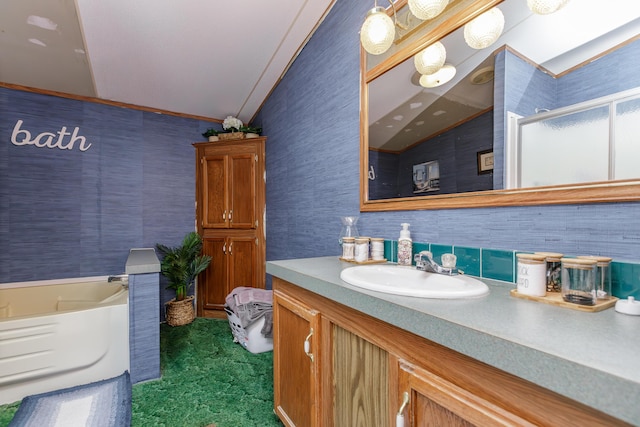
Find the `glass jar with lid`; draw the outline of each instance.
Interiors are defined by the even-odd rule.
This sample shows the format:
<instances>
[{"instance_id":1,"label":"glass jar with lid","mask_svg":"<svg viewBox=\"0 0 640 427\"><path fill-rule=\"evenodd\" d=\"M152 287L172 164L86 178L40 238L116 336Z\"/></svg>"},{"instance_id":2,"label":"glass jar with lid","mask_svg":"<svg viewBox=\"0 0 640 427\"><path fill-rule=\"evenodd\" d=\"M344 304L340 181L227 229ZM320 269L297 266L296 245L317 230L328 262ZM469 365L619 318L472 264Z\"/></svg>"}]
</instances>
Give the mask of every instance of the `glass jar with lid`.
<instances>
[{"instance_id":1,"label":"glass jar with lid","mask_svg":"<svg viewBox=\"0 0 640 427\"><path fill-rule=\"evenodd\" d=\"M355 262L364 262L368 261L369 257L369 237L357 237L355 240Z\"/></svg>"},{"instance_id":2,"label":"glass jar with lid","mask_svg":"<svg viewBox=\"0 0 640 427\"><path fill-rule=\"evenodd\" d=\"M548 252L535 252L536 255L541 255L545 256L546 266L546 292L561 292L561 259L564 255L562 253Z\"/></svg>"},{"instance_id":3,"label":"glass jar with lid","mask_svg":"<svg viewBox=\"0 0 640 427\"><path fill-rule=\"evenodd\" d=\"M608 300L612 297L611 292L611 264L612 258L601 256L578 256L577 259L590 259L596 261L596 271L595 284L596 296L598 300Z\"/></svg>"},{"instance_id":4,"label":"glass jar with lid","mask_svg":"<svg viewBox=\"0 0 640 427\"><path fill-rule=\"evenodd\" d=\"M355 258L355 237L342 237L342 259L349 261L353 261Z\"/></svg>"},{"instance_id":5,"label":"glass jar with lid","mask_svg":"<svg viewBox=\"0 0 640 427\"><path fill-rule=\"evenodd\" d=\"M597 303L595 279L596 281L596 261L591 259L569 258L562 258L561 289L562 297L564 301L576 304L592 306Z\"/></svg>"}]
</instances>

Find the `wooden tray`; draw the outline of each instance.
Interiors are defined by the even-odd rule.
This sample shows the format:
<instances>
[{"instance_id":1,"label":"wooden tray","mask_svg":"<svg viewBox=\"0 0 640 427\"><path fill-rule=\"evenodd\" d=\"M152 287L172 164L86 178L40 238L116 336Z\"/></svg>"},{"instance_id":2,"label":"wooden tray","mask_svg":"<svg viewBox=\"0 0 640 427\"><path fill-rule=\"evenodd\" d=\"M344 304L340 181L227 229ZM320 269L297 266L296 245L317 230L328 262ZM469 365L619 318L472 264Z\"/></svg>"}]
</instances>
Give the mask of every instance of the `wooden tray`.
<instances>
[{"instance_id":1,"label":"wooden tray","mask_svg":"<svg viewBox=\"0 0 640 427\"><path fill-rule=\"evenodd\" d=\"M560 292L549 292L543 297L534 296L523 294L519 294L515 288L510 291L510 295L518 298L530 300L572 309L587 312L598 312L614 306L618 298L612 296L610 299L599 302L596 305L590 306L569 303L563 300Z\"/></svg>"},{"instance_id":2,"label":"wooden tray","mask_svg":"<svg viewBox=\"0 0 640 427\"><path fill-rule=\"evenodd\" d=\"M354 260L348 260L344 258L340 257L339 256L339 260L352 263L361 265L368 264L373 264L386 263L387 261L387 259L377 260L369 259L366 261L361 262L357 262Z\"/></svg>"}]
</instances>

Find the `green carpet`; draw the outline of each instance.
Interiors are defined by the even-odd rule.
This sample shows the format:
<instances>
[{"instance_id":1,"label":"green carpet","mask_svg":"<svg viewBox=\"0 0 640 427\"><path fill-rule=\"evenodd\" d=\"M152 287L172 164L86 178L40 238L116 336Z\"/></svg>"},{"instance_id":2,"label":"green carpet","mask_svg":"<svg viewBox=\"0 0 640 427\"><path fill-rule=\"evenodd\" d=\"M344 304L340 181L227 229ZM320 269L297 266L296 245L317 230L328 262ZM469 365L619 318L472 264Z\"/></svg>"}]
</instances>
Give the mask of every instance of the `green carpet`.
<instances>
[{"instance_id":1,"label":"green carpet","mask_svg":"<svg viewBox=\"0 0 640 427\"><path fill-rule=\"evenodd\" d=\"M273 412L273 377L272 352L252 354L233 342L228 321L198 318L192 324L173 328L162 323L160 337L162 378L133 386L132 395L132 427L203 427L213 423L217 427L256 427L283 426ZM0 426L7 426L19 406L15 404L0 406Z\"/></svg>"}]
</instances>

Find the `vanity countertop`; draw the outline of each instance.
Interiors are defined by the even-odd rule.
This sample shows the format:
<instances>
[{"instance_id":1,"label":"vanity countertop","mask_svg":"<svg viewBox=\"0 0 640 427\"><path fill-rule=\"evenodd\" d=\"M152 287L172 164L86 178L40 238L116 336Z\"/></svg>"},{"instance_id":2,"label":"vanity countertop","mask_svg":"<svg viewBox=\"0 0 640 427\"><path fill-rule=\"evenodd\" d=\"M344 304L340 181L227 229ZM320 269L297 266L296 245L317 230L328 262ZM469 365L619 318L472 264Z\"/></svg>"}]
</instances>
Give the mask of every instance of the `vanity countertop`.
<instances>
[{"instance_id":1,"label":"vanity countertop","mask_svg":"<svg viewBox=\"0 0 640 427\"><path fill-rule=\"evenodd\" d=\"M482 279L491 288L488 296L473 299L439 300L391 295L362 289L348 284L340 279L340 271L355 264L340 261L337 257L318 257L267 262L267 273L292 283L298 286L498 368L633 424L640 425L640 318L618 313L612 308L597 312L585 312L512 297L509 292L515 286L511 283Z\"/></svg>"}]
</instances>

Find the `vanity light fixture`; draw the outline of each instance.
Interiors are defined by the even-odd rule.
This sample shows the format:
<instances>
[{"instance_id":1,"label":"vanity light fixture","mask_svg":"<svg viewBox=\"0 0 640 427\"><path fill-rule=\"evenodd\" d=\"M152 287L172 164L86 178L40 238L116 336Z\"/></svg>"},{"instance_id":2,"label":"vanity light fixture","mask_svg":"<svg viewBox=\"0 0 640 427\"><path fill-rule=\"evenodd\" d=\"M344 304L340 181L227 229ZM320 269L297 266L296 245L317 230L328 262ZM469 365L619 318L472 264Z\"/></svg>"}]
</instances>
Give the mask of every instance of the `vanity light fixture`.
<instances>
[{"instance_id":1,"label":"vanity light fixture","mask_svg":"<svg viewBox=\"0 0 640 427\"><path fill-rule=\"evenodd\" d=\"M501 35L504 28L505 19L503 14L499 8L495 7L475 18L464 26L464 37L466 42L471 48L478 49L483 49L493 44Z\"/></svg>"},{"instance_id":2,"label":"vanity light fixture","mask_svg":"<svg viewBox=\"0 0 640 427\"><path fill-rule=\"evenodd\" d=\"M393 21L382 7L377 6L377 0L374 7L368 11L366 18L361 28L360 35L361 44L367 52L374 55L378 55L387 51L391 46L395 37L395 25ZM395 7L394 9L394 17L395 15ZM391 5L393 5L390 0Z\"/></svg>"},{"instance_id":3,"label":"vanity light fixture","mask_svg":"<svg viewBox=\"0 0 640 427\"><path fill-rule=\"evenodd\" d=\"M415 67L418 72L423 75L435 74L444 65L446 58L446 50L443 44L439 41L430 45L426 48L415 55L414 60Z\"/></svg>"},{"instance_id":4,"label":"vanity light fixture","mask_svg":"<svg viewBox=\"0 0 640 427\"><path fill-rule=\"evenodd\" d=\"M408 5L411 13L419 19L424 20L432 19L439 15L446 7L450 0L408 0Z\"/></svg>"},{"instance_id":5,"label":"vanity light fixture","mask_svg":"<svg viewBox=\"0 0 640 427\"><path fill-rule=\"evenodd\" d=\"M553 13L559 10L567 4L569 0L527 0L527 4L530 10L535 13L541 15L545 15Z\"/></svg>"},{"instance_id":6,"label":"vanity light fixture","mask_svg":"<svg viewBox=\"0 0 640 427\"><path fill-rule=\"evenodd\" d=\"M440 86L450 81L454 77L456 73L456 68L450 64L446 64L435 73L432 74L422 75L419 80L420 85L426 88L432 88Z\"/></svg>"}]
</instances>

